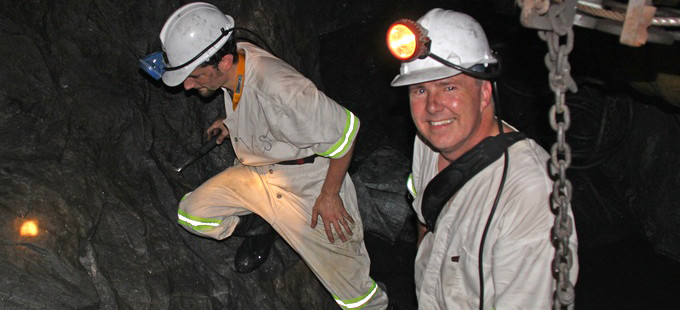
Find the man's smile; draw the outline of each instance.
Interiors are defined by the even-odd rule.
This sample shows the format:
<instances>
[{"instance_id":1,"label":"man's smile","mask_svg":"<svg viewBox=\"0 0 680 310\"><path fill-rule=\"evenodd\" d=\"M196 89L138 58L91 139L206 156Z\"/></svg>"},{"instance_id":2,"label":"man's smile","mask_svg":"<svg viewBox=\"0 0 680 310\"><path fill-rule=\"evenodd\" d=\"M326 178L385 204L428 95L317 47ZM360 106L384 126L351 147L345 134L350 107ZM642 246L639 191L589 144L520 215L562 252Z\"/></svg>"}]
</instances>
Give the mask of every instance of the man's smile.
<instances>
[{"instance_id":1,"label":"man's smile","mask_svg":"<svg viewBox=\"0 0 680 310\"><path fill-rule=\"evenodd\" d=\"M432 126L441 126L445 125L450 124L456 119L454 118L450 118L452 119L448 119L439 121L431 121L428 123Z\"/></svg>"}]
</instances>

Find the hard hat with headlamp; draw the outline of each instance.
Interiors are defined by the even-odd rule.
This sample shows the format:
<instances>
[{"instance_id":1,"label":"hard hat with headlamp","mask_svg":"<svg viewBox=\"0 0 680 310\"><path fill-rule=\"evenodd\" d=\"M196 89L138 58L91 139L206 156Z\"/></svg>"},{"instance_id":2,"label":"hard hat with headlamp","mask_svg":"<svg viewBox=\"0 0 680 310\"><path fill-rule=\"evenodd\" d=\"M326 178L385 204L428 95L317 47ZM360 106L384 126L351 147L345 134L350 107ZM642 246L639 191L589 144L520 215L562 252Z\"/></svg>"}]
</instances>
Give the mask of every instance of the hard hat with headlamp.
<instances>
[{"instance_id":1,"label":"hard hat with headlamp","mask_svg":"<svg viewBox=\"0 0 680 310\"><path fill-rule=\"evenodd\" d=\"M161 30L160 37L164 53L156 52L140 60L140 68L156 79L162 79L167 86L176 86L182 83L193 70L206 61L224 45L230 37L234 29L234 21L232 17L224 14L215 6L207 3L198 2L185 5L176 10L168 19Z\"/></svg>"},{"instance_id":2,"label":"hard hat with headlamp","mask_svg":"<svg viewBox=\"0 0 680 310\"><path fill-rule=\"evenodd\" d=\"M493 55L484 32L479 23L471 17L462 13L440 9L432 9L416 22L403 19L396 22L390 26L387 36L388 47L394 56L402 61L400 72L391 83L392 86L402 86L435 80L463 73L479 79L492 79L499 74L496 66L490 67L489 64L496 64L497 60Z\"/></svg>"}]
</instances>

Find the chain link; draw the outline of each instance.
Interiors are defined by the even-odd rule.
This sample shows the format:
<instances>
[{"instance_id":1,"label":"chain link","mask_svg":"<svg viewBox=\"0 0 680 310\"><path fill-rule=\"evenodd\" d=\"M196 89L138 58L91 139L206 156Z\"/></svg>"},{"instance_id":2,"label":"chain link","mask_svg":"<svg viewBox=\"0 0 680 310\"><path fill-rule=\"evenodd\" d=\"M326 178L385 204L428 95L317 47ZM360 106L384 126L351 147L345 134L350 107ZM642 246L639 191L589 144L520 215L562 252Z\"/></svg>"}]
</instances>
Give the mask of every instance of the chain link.
<instances>
[{"instance_id":1,"label":"chain link","mask_svg":"<svg viewBox=\"0 0 680 310\"><path fill-rule=\"evenodd\" d=\"M555 94L555 102L549 113L550 127L557 132L557 139L551 148L550 173L554 180L551 206L553 211L556 215L552 232L553 243L556 249L552 265L554 275L557 281L557 287L554 296L554 309L558 310L572 305L575 298L574 286L569 278L569 272L573 265L573 254L569 246L569 240L573 232L573 222L569 214L570 204L573 189L571 183L566 176L566 172L571 163L572 158L570 145L566 142L566 133L571 123L570 112L565 100L567 90L577 92L577 86L570 74L570 66L567 58L573 48L574 34L571 21L566 20L563 5L553 5L547 13L553 30L545 31L539 31L539 37L547 43L548 51L544 60L546 66L549 70L549 82L551 89ZM566 41L562 41L563 37Z\"/></svg>"}]
</instances>

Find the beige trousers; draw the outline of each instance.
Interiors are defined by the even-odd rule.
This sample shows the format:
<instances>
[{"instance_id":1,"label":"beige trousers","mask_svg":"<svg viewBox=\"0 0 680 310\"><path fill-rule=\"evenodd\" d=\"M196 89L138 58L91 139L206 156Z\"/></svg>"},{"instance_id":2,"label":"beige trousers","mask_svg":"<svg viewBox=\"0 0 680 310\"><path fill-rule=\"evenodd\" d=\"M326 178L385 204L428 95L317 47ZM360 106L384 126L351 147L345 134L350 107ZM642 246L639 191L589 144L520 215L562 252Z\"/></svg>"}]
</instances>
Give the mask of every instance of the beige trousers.
<instances>
[{"instance_id":1,"label":"beige trousers","mask_svg":"<svg viewBox=\"0 0 680 310\"><path fill-rule=\"evenodd\" d=\"M343 242L335 235L335 243L330 243L320 219L315 229L310 228L312 209L325 179L330 159L318 156L314 163L299 165L270 165L255 167L238 164L229 168L205 182L194 191L186 195L180 203L178 214L180 224L192 233L221 240L230 236L238 222L238 217L253 212L265 219L301 256L314 273L343 309L384 309L387 305L387 296L369 276L370 260L363 241L363 230L353 183L348 174L344 179L340 194L347 212L354 218L355 224L351 227L353 234L347 242Z\"/></svg>"}]
</instances>

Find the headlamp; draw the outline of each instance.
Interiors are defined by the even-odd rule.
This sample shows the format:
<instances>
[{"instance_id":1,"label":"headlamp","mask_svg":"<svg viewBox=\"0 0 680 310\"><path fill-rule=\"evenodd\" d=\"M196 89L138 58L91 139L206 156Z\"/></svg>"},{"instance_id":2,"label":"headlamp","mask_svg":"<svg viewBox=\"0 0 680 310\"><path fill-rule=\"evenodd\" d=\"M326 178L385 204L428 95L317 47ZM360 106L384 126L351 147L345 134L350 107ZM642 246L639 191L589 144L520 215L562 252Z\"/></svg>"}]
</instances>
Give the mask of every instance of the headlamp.
<instances>
[{"instance_id":1,"label":"headlamp","mask_svg":"<svg viewBox=\"0 0 680 310\"><path fill-rule=\"evenodd\" d=\"M139 60L139 67L156 80L160 80L165 70L165 65L164 56L163 52L155 52Z\"/></svg>"},{"instance_id":2,"label":"headlamp","mask_svg":"<svg viewBox=\"0 0 680 310\"><path fill-rule=\"evenodd\" d=\"M408 19L401 19L391 25L388 30L387 35L387 42L390 52L398 59L402 61L410 61L417 58L424 58L428 56L429 52L430 39L427 35L427 30L426 30L416 22Z\"/></svg>"},{"instance_id":3,"label":"headlamp","mask_svg":"<svg viewBox=\"0 0 680 310\"><path fill-rule=\"evenodd\" d=\"M139 67L152 77L157 80L161 79L162 75L167 71L177 70L185 67L192 63L204 54L224 37L229 35L236 27L225 30L223 27L221 30L221 35L215 40L191 59L180 65L172 67L168 66L165 60L164 53L162 52L155 52L139 60Z\"/></svg>"}]
</instances>

